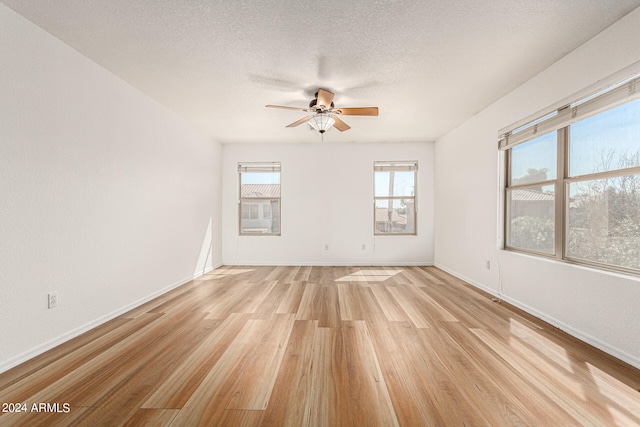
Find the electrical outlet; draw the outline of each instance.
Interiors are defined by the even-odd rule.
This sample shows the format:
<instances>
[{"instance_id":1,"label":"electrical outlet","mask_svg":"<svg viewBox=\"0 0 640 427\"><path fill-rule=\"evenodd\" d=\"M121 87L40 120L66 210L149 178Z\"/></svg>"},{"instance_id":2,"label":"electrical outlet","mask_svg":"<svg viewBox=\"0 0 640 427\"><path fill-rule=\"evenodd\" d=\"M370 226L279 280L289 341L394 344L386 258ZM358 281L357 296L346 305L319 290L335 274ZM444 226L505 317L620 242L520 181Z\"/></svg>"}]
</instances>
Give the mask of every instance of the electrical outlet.
<instances>
[{"instance_id":1,"label":"electrical outlet","mask_svg":"<svg viewBox=\"0 0 640 427\"><path fill-rule=\"evenodd\" d=\"M48 294L48 309L51 309L57 307L58 305L59 300L57 292L53 292Z\"/></svg>"},{"instance_id":2,"label":"electrical outlet","mask_svg":"<svg viewBox=\"0 0 640 427\"><path fill-rule=\"evenodd\" d=\"M327 251L329 250L329 245L327 244L324 245L324 250Z\"/></svg>"},{"instance_id":3,"label":"electrical outlet","mask_svg":"<svg viewBox=\"0 0 640 427\"><path fill-rule=\"evenodd\" d=\"M366 250L366 246L367 245L363 244L362 243L361 248L363 251Z\"/></svg>"},{"instance_id":4,"label":"electrical outlet","mask_svg":"<svg viewBox=\"0 0 640 427\"><path fill-rule=\"evenodd\" d=\"M486 269L490 270L491 268L491 264L490 260L486 260Z\"/></svg>"}]
</instances>

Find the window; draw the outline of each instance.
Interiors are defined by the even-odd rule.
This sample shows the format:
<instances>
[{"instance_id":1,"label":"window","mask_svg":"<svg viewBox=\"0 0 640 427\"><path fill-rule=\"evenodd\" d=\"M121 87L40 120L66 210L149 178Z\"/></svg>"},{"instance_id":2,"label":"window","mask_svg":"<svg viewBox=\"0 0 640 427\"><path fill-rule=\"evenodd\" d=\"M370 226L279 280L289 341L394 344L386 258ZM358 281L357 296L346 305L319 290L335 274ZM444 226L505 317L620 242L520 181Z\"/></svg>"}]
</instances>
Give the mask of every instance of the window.
<instances>
[{"instance_id":1,"label":"window","mask_svg":"<svg viewBox=\"0 0 640 427\"><path fill-rule=\"evenodd\" d=\"M280 163L240 163L238 167L239 177L239 231L240 235L280 235L280 204L281 200L280 177Z\"/></svg>"},{"instance_id":2,"label":"window","mask_svg":"<svg viewBox=\"0 0 640 427\"><path fill-rule=\"evenodd\" d=\"M252 203L246 202L242 204L242 219L250 220L248 219L254 220L259 219L259 213L258 215L260 205L256 203Z\"/></svg>"},{"instance_id":3,"label":"window","mask_svg":"<svg viewBox=\"0 0 640 427\"><path fill-rule=\"evenodd\" d=\"M570 259L627 267L640 270L640 100L636 100L571 125L569 129L569 167L567 183L568 201L566 257Z\"/></svg>"},{"instance_id":4,"label":"window","mask_svg":"<svg viewBox=\"0 0 640 427\"><path fill-rule=\"evenodd\" d=\"M502 134L499 145L506 153L505 222L505 248L603 268L640 273L640 98L640 79L637 75L609 88L584 98L541 118Z\"/></svg>"},{"instance_id":5,"label":"window","mask_svg":"<svg viewBox=\"0 0 640 427\"><path fill-rule=\"evenodd\" d=\"M557 138L554 131L517 146L510 151L510 168L508 178L509 185L506 194L507 218L507 246L516 248L553 255L555 251L555 187Z\"/></svg>"},{"instance_id":6,"label":"window","mask_svg":"<svg viewBox=\"0 0 640 427\"><path fill-rule=\"evenodd\" d=\"M418 161L410 161L406 162L374 162L374 235L396 235L403 234L416 235L416 198L415 194L417 177Z\"/></svg>"}]
</instances>

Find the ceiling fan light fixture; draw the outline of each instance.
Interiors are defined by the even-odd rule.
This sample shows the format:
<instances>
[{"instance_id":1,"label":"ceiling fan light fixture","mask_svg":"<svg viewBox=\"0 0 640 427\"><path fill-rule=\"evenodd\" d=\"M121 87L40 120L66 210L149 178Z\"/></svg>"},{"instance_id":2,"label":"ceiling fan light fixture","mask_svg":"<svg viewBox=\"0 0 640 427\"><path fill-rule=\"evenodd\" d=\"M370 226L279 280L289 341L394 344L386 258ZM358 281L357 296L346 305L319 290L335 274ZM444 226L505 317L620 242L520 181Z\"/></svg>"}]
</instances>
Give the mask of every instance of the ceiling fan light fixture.
<instances>
[{"instance_id":1,"label":"ceiling fan light fixture","mask_svg":"<svg viewBox=\"0 0 640 427\"><path fill-rule=\"evenodd\" d=\"M325 132L333 126L336 120L329 114L325 113L319 113L321 114L316 114L311 117L308 122L314 129L321 133Z\"/></svg>"}]
</instances>

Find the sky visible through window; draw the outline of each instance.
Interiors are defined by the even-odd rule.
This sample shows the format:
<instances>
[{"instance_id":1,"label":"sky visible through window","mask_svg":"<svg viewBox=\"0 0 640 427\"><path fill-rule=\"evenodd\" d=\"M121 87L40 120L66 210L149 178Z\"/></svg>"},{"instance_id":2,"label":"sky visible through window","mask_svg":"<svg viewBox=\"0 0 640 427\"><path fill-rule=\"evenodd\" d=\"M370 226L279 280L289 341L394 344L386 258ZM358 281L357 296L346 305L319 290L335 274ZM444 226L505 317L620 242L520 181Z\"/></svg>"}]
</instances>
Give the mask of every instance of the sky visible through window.
<instances>
[{"instance_id":1,"label":"sky visible through window","mask_svg":"<svg viewBox=\"0 0 640 427\"><path fill-rule=\"evenodd\" d=\"M570 176L577 176L591 173L620 168L623 156L630 157L640 151L640 99L604 112L571 125L570 130ZM548 169L547 179L555 179L556 161L556 139L558 134L554 131L519 145L512 149L512 177L515 179L527 176L529 169ZM640 164L628 164L624 167L640 166ZM609 168L604 166L609 161Z\"/></svg>"},{"instance_id":2,"label":"sky visible through window","mask_svg":"<svg viewBox=\"0 0 640 427\"><path fill-rule=\"evenodd\" d=\"M414 196L414 171L396 171L394 174L393 196ZM391 195L390 188L390 176L391 172L383 171L384 172L378 171L374 173L375 179L375 197L386 197Z\"/></svg>"},{"instance_id":3,"label":"sky visible through window","mask_svg":"<svg viewBox=\"0 0 640 427\"><path fill-rule=\"evenodd\" d=\"M543 135L516 146L512 150L511 156L512 182L514 184L519 183L515 180L526 180L526 182L519 182L522 183L546 180L551 180L556 178L556 155L557 135L555 131ZM546 177L526 179L525 177L530 176L530 170L539 170L546 169Z\"/></svg>"},{"instance_id":4,"label":"sky visible through window","mask_svg":"<svg viewBox=\"0 0 640 427\"><path fill-rule=\"evenodd\" d=\"M280 184L280 172L244 172L241 174L242 178L242 184Z\"/></svg>"},{"instance_id":5,"label":"sky visible through window","mask_svg":"<svg viewBox=\"0 0 640 427\"><path fill-rule=\"evenodd\" d=\"M570 154L569 163L571 176L577 176L597 172L635 166L640 166L637 155L635 164L629 164L624 161L625 155L628 159L640 150L640 99L607 111L579 122L571 126L570 133Z\"/></svg>"}]
</instances>

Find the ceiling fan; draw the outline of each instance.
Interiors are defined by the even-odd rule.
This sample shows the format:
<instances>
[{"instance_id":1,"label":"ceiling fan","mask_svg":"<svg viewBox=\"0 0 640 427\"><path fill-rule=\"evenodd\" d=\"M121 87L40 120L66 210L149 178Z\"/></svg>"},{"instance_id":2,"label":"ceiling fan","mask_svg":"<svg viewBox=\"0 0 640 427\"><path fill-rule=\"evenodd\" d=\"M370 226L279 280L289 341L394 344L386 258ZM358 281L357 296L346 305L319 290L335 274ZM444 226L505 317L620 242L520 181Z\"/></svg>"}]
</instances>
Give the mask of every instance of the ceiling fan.
<instances>
[{"instance_id":1,"label":"ceiling fan","mask_svg":"<svg viewBox=\"0 0 640 427\"><path fill-rule=\"evenodd\" d=\"M335 108L333 101L334 93L320 88L315 95L316 98L311 101L308 108L303 108L284 106L270 105L266 105L267 108L275 108L308 112L312 114L288 125L285 127L294 127L307 122L316 130L322 134L333 126L338 130L342 132L350 129L350 126L340 119L337 115L370 116L378 116L378 107L372 107L340 108Z\"/></svg>"}]
</instances>

